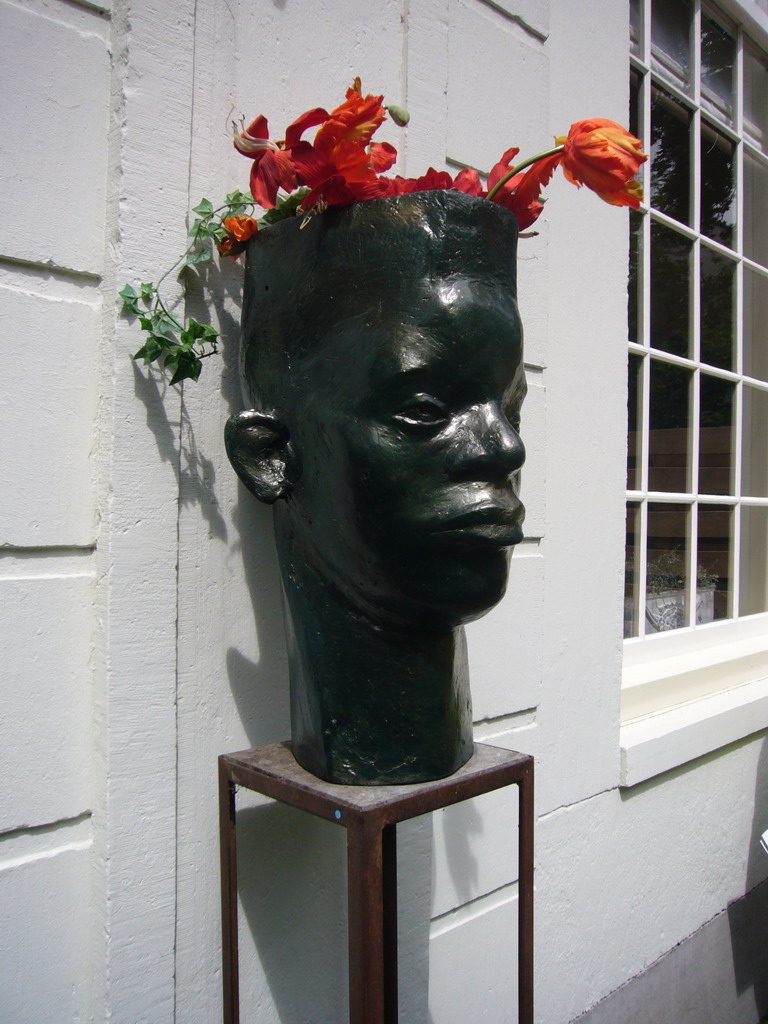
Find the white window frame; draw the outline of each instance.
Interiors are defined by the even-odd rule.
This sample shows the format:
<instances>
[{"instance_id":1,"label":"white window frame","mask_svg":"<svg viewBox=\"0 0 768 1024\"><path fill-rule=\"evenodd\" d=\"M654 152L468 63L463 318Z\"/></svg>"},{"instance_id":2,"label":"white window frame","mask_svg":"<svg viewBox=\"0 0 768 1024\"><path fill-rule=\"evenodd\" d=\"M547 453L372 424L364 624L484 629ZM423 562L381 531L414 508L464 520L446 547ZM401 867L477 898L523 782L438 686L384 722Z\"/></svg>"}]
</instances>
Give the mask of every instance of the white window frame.
<instances>
[{"instance_id":1,"label":"white window frame","mask_svg":"<svg viewBox=\"0 0 768 1024\"><path fill-rule=\"evenodd\" d=\"M717 621L625 641L620 730L621 763L620 786L630 786L768 727L768 613ZM691 59L694 70L700 67L700 30L702 10L730 18L737 47L735 79L737 99L732 129L720 119L710 103L705 106L706 115L732 140L743 135L743 113L741 109L742 55L747 37L768 53L768 14L750 0L720 0L715 7L702 0L693 0L694 18ZM641 321L647 325L650 312L649 290L650 252L647 242L652 219L696 240L697 233L656 211L643 217L644 239L640 273ZM645 3L641 59L633 55L631 64L647 74L652 70L654 79L680 98L684 97L673 80L652 57L650 4ZM694 203L700 202L698 189L701 104L696 73L695 92L684 98L695 105L691 129ZM628 492L627 500L675 501L695 506L697 497L647 491L647 460L644 456L642 490ZM742 267L756 268L748 259L738 255L736 323L740 352L743 310ZM741 444L741 387L737 385L734 412L737 487ZM742 231L743 146L738 147L736 165L738 206L737 233ZM694 322L693 335L698 338L699 261L697 247L692 269ZM692 446L691 457L694 467L698 464L698 398L691 404ZM734 595L738 601L739 533L733 536L731 581ZM767 383L707 367L707 372L736 382L742 380L768 391ZM695 580L697 542L694 517L689 557L689 578ZM640 137L650 140L650 103L644 103ZM663 358L698 373L699 361L661 354ZM640 393L647 403L650 357L643 358L643 381ZM629 350L639 354L648 351L649 340L647 327L639 344L630 343ZM648 411L642 417L642 452L648 452ZM645 574L645 543L639 545L638 570L641 580ZM732 258L733 251L708 240L709 247ZM645 594L640 594L638 615L645 616ZM716 496L719 505L735 504L734 498ZM768 499L750 499L750 505L768 505ZM647 516L647 501L643 501L642 516Z\"/></svg>"}]
</instances>

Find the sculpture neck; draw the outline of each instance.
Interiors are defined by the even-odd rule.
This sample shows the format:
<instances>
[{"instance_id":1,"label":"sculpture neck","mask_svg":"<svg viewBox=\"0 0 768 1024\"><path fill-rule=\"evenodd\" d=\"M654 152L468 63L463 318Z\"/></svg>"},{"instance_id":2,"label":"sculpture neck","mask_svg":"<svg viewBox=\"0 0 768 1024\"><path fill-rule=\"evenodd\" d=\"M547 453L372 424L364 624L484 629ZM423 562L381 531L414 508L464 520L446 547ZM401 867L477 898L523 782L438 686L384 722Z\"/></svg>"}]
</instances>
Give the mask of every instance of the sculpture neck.
<instances>
[{"instance_id":1,"label":"sculpture neck","mask_svg":"<svg viewBox=\"0 0 768 1024\"><path fill-rule=\"evenodd\" d=\"M434 631L383 626L351 606L331 583L321 577L286 532L278 530L276 538L283 582L290 677L293 752L301 765L317 776L336 783L366 785L415 783L449 776L470 758L473 749L472 718L464 627Z\"/></svg>"}]
</instances>

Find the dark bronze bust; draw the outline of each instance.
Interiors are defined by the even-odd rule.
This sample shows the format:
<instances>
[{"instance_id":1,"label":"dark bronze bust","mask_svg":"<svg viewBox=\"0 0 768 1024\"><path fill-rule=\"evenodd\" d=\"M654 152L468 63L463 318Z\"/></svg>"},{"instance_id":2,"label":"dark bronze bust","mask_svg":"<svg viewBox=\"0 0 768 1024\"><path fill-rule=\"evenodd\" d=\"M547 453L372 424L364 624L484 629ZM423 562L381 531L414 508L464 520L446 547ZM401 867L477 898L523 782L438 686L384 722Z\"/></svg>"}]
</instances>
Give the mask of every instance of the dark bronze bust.
<instances>
[{"instance_id":1,"label":"dark bronze bust","mask_svg":"<svg viewBox=\"0 0 768 1024\"><path fill-rule=\"evenodd\" d=\"M241 370L247 410L229 420L226 437L227 452L242 481L259 500L274 504L275 532L285 596L291 684L292 745L297 761L319 777L346 784L413 783L446 776L460 767L473 753L472 719L463 624L482 615L500 600L506 588L510 547L519 541L524 511L517 492L524 450L518 433L520 410L526 391L516 293L516 221L503 207L456 192L435 191L360 203L300 221L284 221L258 234L248 250L242 329Z\"/></svg>"}]
</instances>

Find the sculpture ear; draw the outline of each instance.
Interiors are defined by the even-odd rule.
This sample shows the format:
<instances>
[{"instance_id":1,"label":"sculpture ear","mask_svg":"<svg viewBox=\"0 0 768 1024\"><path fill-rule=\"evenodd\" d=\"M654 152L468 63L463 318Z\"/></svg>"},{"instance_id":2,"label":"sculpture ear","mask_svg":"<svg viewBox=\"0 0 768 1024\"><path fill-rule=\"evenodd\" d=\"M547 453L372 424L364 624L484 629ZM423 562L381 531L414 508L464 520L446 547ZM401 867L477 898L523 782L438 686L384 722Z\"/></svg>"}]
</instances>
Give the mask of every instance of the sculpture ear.
<instances>
[{"instance_id":1,"label":"sculpture ear","mask_svg":"<svg viewBox=\"0 0 768 1024\"><path fill-rule=\"evenodd\" d=\"M288 467L291 460L291 454L288 430L282 422L275 417L256 410L247 410L230 417L225 428L225 444L228 456L237 474L248 489L261 501L270 504L290 493L291 483L288 477Z\"/></svg>"}]
</instances>

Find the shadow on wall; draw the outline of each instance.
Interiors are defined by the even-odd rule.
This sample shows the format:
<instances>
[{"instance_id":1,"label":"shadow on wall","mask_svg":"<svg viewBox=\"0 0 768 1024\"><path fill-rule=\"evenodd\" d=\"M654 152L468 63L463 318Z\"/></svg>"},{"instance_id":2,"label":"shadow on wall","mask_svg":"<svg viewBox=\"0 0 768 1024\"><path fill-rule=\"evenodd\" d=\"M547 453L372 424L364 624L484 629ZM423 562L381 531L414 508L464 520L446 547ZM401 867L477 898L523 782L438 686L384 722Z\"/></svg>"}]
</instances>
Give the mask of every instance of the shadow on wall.
<instances>
[{"instance_id":1,"label":"shadow on wall","mask_svg":"<svg viewBox=\"0 0 768 1024\"><path fill-rule=\"evenodd\" d=\"M759 1021L763 1021L768 1015L768 943L765 936L768 931L768 853L761 845L761 836L768 828L768 735L762 739L755 784L754 811L745 887L746 897L729 905L728 912L736 987L739 996L752 988Z\"/></svg>"},{"instance_id":2,"label":"shadow on wall","mask_svg":"<svg viewBox=\"0 0 768 1024\"><path fill-rule=\"evenodd\" d=\"M215 497L214 485L216 476L214 464L198 450L193 429L182 398L181 402L180 421L175 423L169 420L164 403L164 397L168 390L168 384L162 372L151 367L144 371L135 361L133 367L135 393L145 407L147 425L154 436L161 459L172 466L176 477L180 498L184 505L198 504L208 525L210 537L227 541L227 528ZM180 433L182 438L181 444L178 439Z\"/></svg>"},{"instance_id":3,"label":"shadow on wall","mask_svg":"<svg viewBox=\"0 0 768 1024\"><path fill-rule=\"evenodd\" d=\"M441 836L445 852L445 864L455 892L457 904L468 903L477 892L479 869L477 857L473 851L483 835L483 823L475 800L469 800L444 809L439 814L442 820ZM433 888L438 880L433 868Z\"/></svg>"},{"instance_id":4,"label":"shadow on wall","mask_svg":"<svg viewBox=\"0 0 768 1024\"><path fill-rule=\"evenodd\" d=\"M238 858L241 865L239 891L244 914L256 947L267 988L281 1024L335 1024L346 1019L347 1005L345 829L277 802L243 811L238 814ZM257 1021L266 1010L262 994L251 989L254 976L241 950L241 1019Z\"/></svg>"},{"instance_id":5,"label":"shadow on wall","mask_svg":"<svg viewBox=\"0 0 768 1024\"><path fill-rule=\"evenodd\" d=\"M235 700L238 715L252 747L286 740L290 733L288 670L282 607L282 590L274 540L271 509L259 503L238 482L238 501L231 514L239 539L231 545L232 558L242 558L258 647L258 662L252 661L234 646L228 649L226 659L229 684Z\"/></svg>"},{"instance_id":6,"label":"shadow on wall","mask_svg":"<svg viewBox=\"0 0 768 1024\"><path fill-rule=\"evenodd\" d=\"M176 476L180 501L185 508L196 504L208 525L210 538L227 541L227 528L215 494L216 470L213 462L199 451L194 431L184 400L184 385L178 390L181 399L180 422L171 423L163 400L169 388L167 375L154 365L145 368L133 361L135 393L145 406L147 425L154 435L161 460L171 463ZM212 308L222 337L219 357L223 362L222 393L231 413L240 409L238 364L239 310L242 298L242 274L228 266L225 271L213 262L196 268L186 268L186 279L189 314L202 322L209 322ZM138 317L132 320L136 326L134 351L143 341L137 325ZM237 315L232 315L226 306L235 303ZM205 360L203 372L210 371L210 363Z\"/></svg>"}]
</instances>

